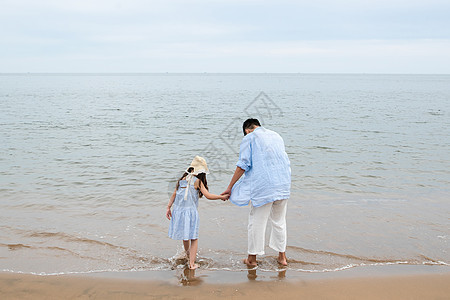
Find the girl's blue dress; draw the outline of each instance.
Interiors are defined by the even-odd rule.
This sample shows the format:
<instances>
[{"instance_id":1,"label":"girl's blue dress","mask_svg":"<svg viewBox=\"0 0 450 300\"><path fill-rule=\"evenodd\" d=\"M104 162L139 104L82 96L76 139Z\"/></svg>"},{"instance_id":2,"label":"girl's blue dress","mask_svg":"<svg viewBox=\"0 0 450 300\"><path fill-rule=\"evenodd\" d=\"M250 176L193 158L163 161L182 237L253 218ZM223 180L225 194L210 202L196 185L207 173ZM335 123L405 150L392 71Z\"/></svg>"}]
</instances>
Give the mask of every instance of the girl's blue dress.
<instances>
[{"instance_id":1,"label":"girl's blue dress","mask_svg":"<svg viewBox=\"0 0 450 300\"><path fill-rule=\"evenodd\" d=\"M176 240L187 240L198 239L199 226L198 207L198 199L199 201L198 190L194 189L194 184L197 180L197 178L193 178L192 182L189 186L189 192L186 200L184 198L187 185L187 180L180 180L176 195L174 202L174 208L172 212L172 216L169 229L169 237Z\"/></svg>"}]
</instances>

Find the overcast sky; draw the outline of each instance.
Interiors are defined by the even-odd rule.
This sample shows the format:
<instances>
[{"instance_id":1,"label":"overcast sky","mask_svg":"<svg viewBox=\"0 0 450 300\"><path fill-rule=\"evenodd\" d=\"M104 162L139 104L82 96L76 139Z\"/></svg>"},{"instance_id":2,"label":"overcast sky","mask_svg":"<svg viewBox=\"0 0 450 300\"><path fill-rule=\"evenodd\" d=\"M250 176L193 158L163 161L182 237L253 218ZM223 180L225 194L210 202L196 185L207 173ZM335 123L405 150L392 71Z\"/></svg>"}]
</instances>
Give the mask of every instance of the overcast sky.
<instances>
[{"instance_id":1,"label":"overcast sky","mask_svg":"<svg viewBox=\"0 0 450 300\"><path fill-rule=\"evenodd\" d=\"M450 0L298 0L261 1L257 0L194 0L190 1L110 0L0 0L0 73L13 72L289 72L312 73L450 73Z\"/></svg>"}]
</instances>

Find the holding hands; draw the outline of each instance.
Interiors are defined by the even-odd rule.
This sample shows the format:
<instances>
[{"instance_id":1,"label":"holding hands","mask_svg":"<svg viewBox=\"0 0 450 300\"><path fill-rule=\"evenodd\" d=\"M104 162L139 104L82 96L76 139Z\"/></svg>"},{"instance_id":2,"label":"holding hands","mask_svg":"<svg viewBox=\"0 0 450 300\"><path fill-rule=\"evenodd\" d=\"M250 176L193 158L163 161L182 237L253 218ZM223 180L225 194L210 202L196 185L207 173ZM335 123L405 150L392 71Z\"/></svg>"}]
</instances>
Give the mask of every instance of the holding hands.
<instances>
[{"instance_id":1,"label":"holding hands","mask_svg":"<svg viewBox=\"0 0 450 300\"><path fill-rule=\"evenodd\" d=\"M219 195L223 196L221 195L227 195L226 201L227 200L228 200L231 194L231 190L232 190L229 186L224 192Z\"/></svg>"},{"instance_id":2,"label":"holding hands","mask_svg":"<svg viewBox=\"0 0 450 300\"><path fill-rule=\"evenodd\" d=\"M229 199L230 195L229 193L222 193L221 195L220 193L219 199L221 199L223 201L227 201Z\"/></svg>"}]
</instances>

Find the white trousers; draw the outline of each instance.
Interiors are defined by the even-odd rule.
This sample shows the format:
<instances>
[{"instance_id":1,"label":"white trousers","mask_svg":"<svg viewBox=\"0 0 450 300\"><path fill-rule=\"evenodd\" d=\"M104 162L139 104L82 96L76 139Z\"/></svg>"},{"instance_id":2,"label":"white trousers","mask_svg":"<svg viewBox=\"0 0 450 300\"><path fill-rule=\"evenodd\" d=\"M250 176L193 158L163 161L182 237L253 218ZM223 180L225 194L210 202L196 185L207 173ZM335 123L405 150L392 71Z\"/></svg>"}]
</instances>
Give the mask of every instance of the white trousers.
<instances>
[{"instance_id":1,"label":"white trousers","mask_svg":"<svg viewBox=\"0 0 450 300\"><path fill-rule=\"evenodd\" d=\"M287 199L272 202L259 207L254 207L251 205L248 224L248 255L264 255L265 239L265 234L267 223L270 220L271 228L269 247L278 252L286 252L287 234L286 223Z\"/></svg>"}]
</instances>

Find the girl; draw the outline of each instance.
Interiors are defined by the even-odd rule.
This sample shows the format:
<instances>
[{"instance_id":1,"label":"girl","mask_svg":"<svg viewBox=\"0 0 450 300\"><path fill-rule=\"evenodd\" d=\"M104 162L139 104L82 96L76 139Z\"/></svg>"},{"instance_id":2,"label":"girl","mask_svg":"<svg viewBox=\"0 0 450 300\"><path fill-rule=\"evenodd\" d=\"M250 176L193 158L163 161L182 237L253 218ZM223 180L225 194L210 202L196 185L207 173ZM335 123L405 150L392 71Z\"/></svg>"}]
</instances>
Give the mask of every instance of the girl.
<instances>
[{"instance_id":1,"label":"girl","mask_svg":"<svg viewBox=\"0 0 450 300\"><path fill-rule=\"evenodd\" d=\"M210 200L227 200L230 195L217 195L209 193L207 183L206 176L209 172L204 158L196 156L183 176L179 179L175 190L170 198L167 208L166 217L170 220L169 237L176 240L183 240L183 246L189 258L189 269L195 269L199 266L195 262L198 245L199 220L197 206L198 208L198 201L203 195ZM171 211L172 204L175 204L175 208Z\"/></svg>"}]
</instances>

